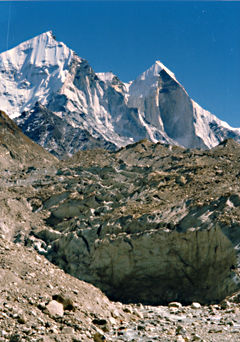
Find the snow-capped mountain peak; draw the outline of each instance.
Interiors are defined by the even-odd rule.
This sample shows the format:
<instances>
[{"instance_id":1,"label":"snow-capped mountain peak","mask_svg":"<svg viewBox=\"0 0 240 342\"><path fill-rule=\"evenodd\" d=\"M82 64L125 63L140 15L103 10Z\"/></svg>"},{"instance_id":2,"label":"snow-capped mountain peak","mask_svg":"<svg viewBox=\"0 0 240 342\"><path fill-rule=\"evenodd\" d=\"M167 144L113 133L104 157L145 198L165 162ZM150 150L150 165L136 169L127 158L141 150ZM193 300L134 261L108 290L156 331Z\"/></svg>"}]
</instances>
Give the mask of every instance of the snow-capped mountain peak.
<instances>
[{"instance_id":1,"label":"snow-capped mountain peak","mask_svg":"<svg viewBox=\"0 0 240 342\"><path fill-rule=\"evenodd\" d=\"M161 73L164 70L174 81L178 83L178 82L175 77L174 73L173 73L162 63L158 60L157 59L153 65L140 75L130 84L129 91L131 95L132 100L130 100L129 104L133 106L136 106L136 102L140 98L144 99L146 95L147 96L151 93L153 89L157 88L159 85L159 81Z\"/></svg>"},{"instance_id":2,"label":"snow-capped mountain peak","mask_svg":"<svg viewBox=\"0 0 240 342\"><path fill-rule=\"evenodd\" d=\"M176 79L174 73L169 70L165 65L158 60L154 62L154 64L139 76L137 77L136 82L141 81L143 81L147 83L151 86L155 84L156 81L160 75L160 72L163 70L171 77L176 81Z\"/></svg>"},{"instance_id":3,"label":"snow-capped mountain peak","mask_svg":"<svg viewBox=\"0 0 240 342\"><path fill-rule=\"evenodd\" d=\"M67 47L64 43L56 41L51 30L35 37L20 44L16 47L9 50L1 54L0 55L0 61L6 65L10 66L12 65L21 69L25 65L23 64L27 62L36 66L40 67L48 65L61 65L64 60L69 59L73 56L73 51Z\"/></svg>"},{"instance_id":4,"label":"snow-capped mountain peak","mask_svg":"<svg viewBox=\"0 0 240 342\"><path fill-rule=\"evenodd\" d=\"M53 93L59 90L65 81L68 69L73 58L74 52L63 43L56 41L51 31L42 34L32 39L26 41L14 48L1 54L0 55L0 94L5 95L1 97L2 105L5 111L13 118L19 116L23 111L31 108L38 101L44 104L49 100Z\"/></svg>"},{"instance_id":5,"label":"snow-capped mountain peak","mask_svg":"<svg viewBox=\"0 0 240 342\"><path fill-rule=\"evenodd\" d=\"M158 71L158 75L161 70L165 70L165 73L166 71L169 75L170 76L176 81L177 81L174 73L169 70L164 64L157 60L155 63L155 68L158 69L156 68L162 69Z\"/></svg>"},{"instance_id":6,"label":"snow-capped mountain peak","mask_svg":"<svg viewBox=\"0 0 240 342\"><path fill-rule=\"evenodd\" d=\"M81 58L63 43L56 40L50 30L25 42L10 50L0 54L0 99L1 109L8 113L22 128L26 134L53 153L60 157L66 154L71 154L82 148L101 146L112 149L146 138L154 142L161 142L197 148L210 148L227 138L233 138L240 141L240 129L234 129L201 107L193 101L171 71L162 63L158 60L144 72L134 80L128 83L124 83L112 72L95 73L87 61Z\"/></svg>"}]
</instances>

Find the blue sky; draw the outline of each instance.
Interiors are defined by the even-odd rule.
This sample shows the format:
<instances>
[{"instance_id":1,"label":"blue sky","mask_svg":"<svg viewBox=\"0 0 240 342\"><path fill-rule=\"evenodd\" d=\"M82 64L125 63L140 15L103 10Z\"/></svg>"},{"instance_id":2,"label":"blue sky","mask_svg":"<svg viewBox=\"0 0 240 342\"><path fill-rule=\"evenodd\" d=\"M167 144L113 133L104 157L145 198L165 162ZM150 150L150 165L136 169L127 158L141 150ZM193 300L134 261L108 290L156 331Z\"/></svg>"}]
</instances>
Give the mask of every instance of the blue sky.
<instances>
[{"instance_id":1,"label":"blue sky","mask_svg":"<svg viewBox=\"0 0 240 342\"><path fill-rule=\"evenodd\" d=\"M53 31L57 39L64 42L80 56L87 59L96 72L105 71L113 71L122 81L128 81L135 78L153 64L155 60L159 60L175 73L176 77L183 85L191 97L203 107L235 127L240 127L240 2L227 2L167 1L71 1L8 2L0 1L0 52L15 46L23 41L49 30Z\"/></svg>"}]
</instances>

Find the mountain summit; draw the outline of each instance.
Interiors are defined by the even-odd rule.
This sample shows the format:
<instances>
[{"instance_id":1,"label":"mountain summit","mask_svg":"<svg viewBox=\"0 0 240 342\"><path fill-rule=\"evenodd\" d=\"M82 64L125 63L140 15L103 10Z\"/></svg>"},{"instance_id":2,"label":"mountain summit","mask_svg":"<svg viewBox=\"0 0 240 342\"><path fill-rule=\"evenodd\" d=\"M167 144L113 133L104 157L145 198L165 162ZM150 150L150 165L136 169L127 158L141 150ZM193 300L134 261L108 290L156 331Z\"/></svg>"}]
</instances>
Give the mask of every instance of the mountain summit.
<instances>
[{"instance_id":1,"label":"mountain summit","mask_svg":"<svg viewBox=\"0 0 240 342\"><path fill-rule=\"evenodd\" d=\"M87 61L78 56L62 42L58 42L51 32L47 32L25 42L10 50L0 54L0 95L1 107L23 129L24 133L30 136L38 143L59 157L72 154L78 150L92 148L96 146L107 148L112 150L140 140L146 138L154 142L161 142L179 145L190 148L210 148L227 138L233 138L240 141L240 129L235 129L202 108L190 98L183 86L178 82L174 74L163 65L160 61L156 61L152 66L135 80L124 84L117 76L110 72L96 74ZM57 124L57 134L51 135L53 131Z\"/></svg>"},{"instance_id":2,"label":"mountain summit","mask_svg":"<svg viewBox=\"0 0 240 342\"><path fill-rule=\"evenodd\" d=\"M9 115L12 118L20 116L22 112L31 109L38 100L43 104L47 104L52 95L59 91L65 82L73 55L73 51L69 49L62 43L58 43L54 38L52 32L47 32L25 42L10 50L5 52L0 55L0 76L1 82L0 86L1 100L1 106Z\"/></svg>"}]
</instances>

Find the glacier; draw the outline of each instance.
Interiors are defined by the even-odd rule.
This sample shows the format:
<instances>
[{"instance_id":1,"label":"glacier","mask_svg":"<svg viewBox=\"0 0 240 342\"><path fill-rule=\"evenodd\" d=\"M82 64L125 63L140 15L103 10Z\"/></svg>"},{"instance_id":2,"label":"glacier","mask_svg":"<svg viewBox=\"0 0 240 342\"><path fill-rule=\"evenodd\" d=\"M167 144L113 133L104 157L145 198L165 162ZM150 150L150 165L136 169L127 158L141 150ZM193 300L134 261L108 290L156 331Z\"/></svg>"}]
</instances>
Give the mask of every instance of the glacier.
<instances>
[{"instance_id":1,"label":"glacier","mask_svg":"<svg viewBox=\"0 0 240 342\"><path fill-rule=\"evenodd\" d=\"M0 109L4 111L22 128L25 133L42 146L60 158L71 155L80 149L101 147L113 150L142 139L192 148L212 148L225 139L230 138L240 141L240 129L231 127L203 108L190 98L183 86L178 82L174 74L158 60L151 67L134 80L128 83L122 82L117 76L110 72L95 73L87 61L79 56L62 42L58 42L50 30L21 44L16 47L0 54Z\"/></svg>"}]
</instances>

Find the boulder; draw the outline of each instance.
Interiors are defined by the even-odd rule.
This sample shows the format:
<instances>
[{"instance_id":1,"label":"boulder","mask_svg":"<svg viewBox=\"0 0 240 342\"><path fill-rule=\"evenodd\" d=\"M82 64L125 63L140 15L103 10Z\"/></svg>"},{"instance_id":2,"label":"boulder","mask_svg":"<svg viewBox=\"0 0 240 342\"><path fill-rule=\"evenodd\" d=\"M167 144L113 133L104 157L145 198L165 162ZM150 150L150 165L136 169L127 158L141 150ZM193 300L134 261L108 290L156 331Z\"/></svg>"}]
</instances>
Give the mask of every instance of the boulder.
<instances>
[{"instance_id":1,"label":"boulder","mask_svg":"<svg viewBox=\"0 0 240 342\"><path fill-rule=\"evenodd\" d=\"M62 317L64 313L64 311L63 304L58 302L59 301L53 300L52 300L47 304L46 308L49 314L54 317Z\"/></svg>"}]
</instances>

